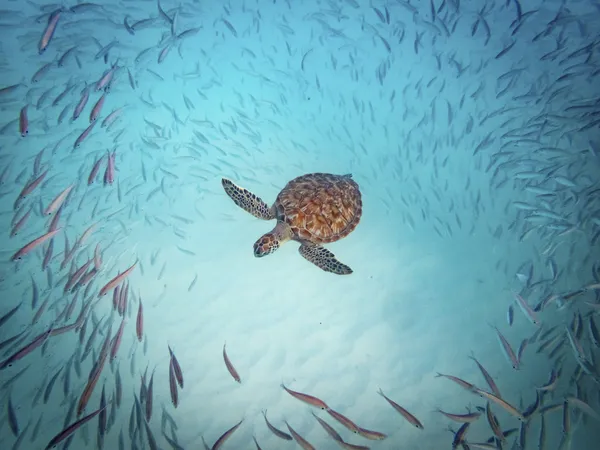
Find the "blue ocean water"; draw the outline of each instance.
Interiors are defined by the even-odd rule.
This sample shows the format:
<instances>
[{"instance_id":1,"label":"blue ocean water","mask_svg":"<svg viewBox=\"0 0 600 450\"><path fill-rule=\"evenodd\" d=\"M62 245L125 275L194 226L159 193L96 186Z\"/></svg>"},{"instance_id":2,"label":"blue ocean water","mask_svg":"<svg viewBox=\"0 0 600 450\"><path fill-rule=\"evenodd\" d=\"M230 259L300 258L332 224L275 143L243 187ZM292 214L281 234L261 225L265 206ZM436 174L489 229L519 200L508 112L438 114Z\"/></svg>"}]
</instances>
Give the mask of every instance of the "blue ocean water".
<instances>
[{"instance_id":1,"label":"blue ocean water","mask_svg":"<svg viewBox=\"0 0 600 450\"><path fill-rule=\"evenodd\" d=\"M596 1L355 1L129 1L40 3L4 0L0 5L0 283L0 449L306 448L403 449L597 449L600 438L599 294L600 290L600 87L600 4ZM270 207L290 180L309 173L350 174L360 189L361 209L355 194L334 189L336 182L287 193L303 205L296 217L313 236L329 236L362 214L351 234L322 246L353 273L340 275L323 270L298 254L299 242L287 242L271 255L256 259L252 245L277 222L258 219L236 205L222 187L223 177L239 187L237 194Z\"/></svg>"}]
</instances>

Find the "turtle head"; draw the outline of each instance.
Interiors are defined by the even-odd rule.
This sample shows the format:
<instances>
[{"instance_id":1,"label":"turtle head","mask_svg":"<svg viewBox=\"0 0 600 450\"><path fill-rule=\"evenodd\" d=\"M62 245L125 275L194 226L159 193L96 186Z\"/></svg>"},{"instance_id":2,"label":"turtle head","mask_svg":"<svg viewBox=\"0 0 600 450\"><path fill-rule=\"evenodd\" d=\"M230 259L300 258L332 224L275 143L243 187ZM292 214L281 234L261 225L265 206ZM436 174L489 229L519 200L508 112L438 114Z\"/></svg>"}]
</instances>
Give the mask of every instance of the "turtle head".
<instances>
[{"instance_id":1,"label":"turtle head","mask_svg":"<svg viewBox=\"0 0 600 450\"><path fill-rule=\"evenodd\" d=\"M278 237L276 233L271 232L264 235L260 238L254 243L254 253L255 257L262 257L270 254L277 250L280 246L280 242Z\"/></svg>"}]
</instances>

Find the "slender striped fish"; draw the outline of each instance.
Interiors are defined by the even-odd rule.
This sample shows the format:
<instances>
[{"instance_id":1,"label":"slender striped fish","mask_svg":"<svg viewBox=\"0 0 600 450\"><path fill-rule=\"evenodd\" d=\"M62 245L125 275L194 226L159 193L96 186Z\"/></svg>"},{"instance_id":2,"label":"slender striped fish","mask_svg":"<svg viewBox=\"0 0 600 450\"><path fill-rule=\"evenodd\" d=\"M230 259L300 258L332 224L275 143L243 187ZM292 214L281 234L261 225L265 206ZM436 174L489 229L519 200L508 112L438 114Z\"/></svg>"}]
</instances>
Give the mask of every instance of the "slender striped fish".
<instances>
[{"instance_id":1,"label":"slender striped fish","mask_svg":"<svg viewBox=\"0 0 600 450\"><path fill-rule=\"evenodd\" d=\"M224 433L224 434L220 436L213 446L211 450L217 450L222 447L226 440L230 438L233 433L237 430L242 423L244 419L241 420L235 425Z\"/></svg>"},{"instance_id":2,"label":"slender striped fish","mask_svg":"<svg viewBox=\"0 0 600 450\"><path fill-rule=\"evenodd\" d=\"M294 430L292 428L287 421L285 421L286 425L287 426L289 431L293 438L303 450L315 450L315 447L313 446L305 439Z\"/></svg>"},{"instance_id":3,"label":"slender striped fish","mask_svg":"<svg viewBox=\"0 0 600 450\"><path fill-rule=\"evenodd\" d=\"M95 417L107 407L110 402L103 407L98 409L68 426L56 435L48 444L45 449L46 450L57 447L59 443L71 436L75 431Z\"/></svg>"},{"instance_id":4,"label":"slender striped fish","mask_svg":"<svg viewBox=\"0 0 600 450\"><path fill-rule=\"evenodd\" d=\"M482 413L478 412L464 414L457 414L449 413L445 412L438 408L436 411L442 414L451 420L460 423L471 423L479 419Z\"/></svg>"},{"instance_id":5,"label":"slender striped fish","mask_svg":"<svg viewBox=\"0 0 600 450\"><path fill-rule=\"evenodd\" d=\"M282 383L281 386L285 391L295 398L303 402L315 407L325 410L330 409L325 402L316 397L289 389Z\"/></svg>"},{"instance_id":6,"label":"slender striped fish","mask_svg":"<svg viewBox=\"0 0 600 450\"><path fill-rule=\"evenodd\" d=\"M138 262L136 262L122 273L118 275L108 282L100 291L97 297L102 297L112 289L117 286L128 277L130 273L134 270Z\"/></svg>"},{"instance_id":7,"label":"slender striped fish","mask_svg":"<svg viewBox=\"0 0 600 450\"><path fill-rule=\"evenodd\" d=\"M223 355L224 361L228 371L235 381L241 384L241 379L237 371L231 362L226 352L226 342L223 347Z\"/></svg>"},{"instance_id":8,"label":"slender striped fish","mask_svg":"<svg viewBox=\"0 0 600 450\"><path fill-rule=\"evenodd\" d=\"M358 434L360 428L355 423L345 416L338 412L332 409L327 409L327 413L345 427L354 433Z\"/></svg>"},{"instance_id":9,"label":"slender striped fish","mask_svg":"<svg viewBox=\"0 0 600 450\"><path fill-rule=\"evenodd\" d=\"M536 326L540 326L540 321L536 313L529 305L522 296L517 293L513 292L513 294L519 307L530 323Z\"/></svg>"},{"instance_id":10,"label":"slender striped fish","mask_svg":"<svg viewBox=\"0 0 600 450\"><path fill-rule=\"evenodd\" d=\"M24 246L20 249L11 257L11 261L15 261L20 260L34 249L48 240L53 238L62 228L57 228L56 230L50 231L39 237L33 240Z\"/></svg>"},{"instance_id":11,"label":"slender striped fish","mask_svg":"<svg viewBox=\"0 0 600 450\"><path fill-rule=\"evenodd\" d=\"M260 412L262 412L264 419L268 428L273 434L281 439L290 441L293 440L292 436L280 430L275 427L268 421L266 413L267 413L267 410L263 410Z\"/></svg>"},{"instance_id":12,"label":"slender striped fish","mask_svg":"<svg viewBox=\"0 0 600 450\"><path fill-rule=\"evenodd\" d=\"M377 393L382 396L392 407L410 423L414 426L419 429L424 429L424 427L420 421L412 414L404 408L386 396L380 388Z\"/></svg>"},{"instance_id":13,"label":"slender striped fish","mask_svg":"<svg viewBox=\"0 0 600 450\"><path fill-rule=\"evenodd\" d=\"M497 397L501 397L501 395L497 386L495 382L489 373L479 362L472 354L469 358L473 360L477 365L480 371L484 377L488 385L492 391Z\"/></svg>"},{"instance_id":14,"label":"slender striped fish","mask_svg":"<svg viewBox=\"0 0 600 450\"><path fill-rule=\"evenodd\" d=\"M476 393L485 398L500 406L510 414L522 421L525 421L525 417L513 406L501 398L480 389L476 389Z\"/></svg>"},{"instance_id":15,"label":"slender striped fish","mask_svg":"<svg viewBox=\"0 0 600 450\"><path fill-rule=\"evenodd\" d=\"M492 327L495 329L500 343L504 353L506 357L511 364L514 370L519 370L519 361L514 351L511 346L507 340L502 334L496 326Z\"/></svg>"}]
</instances>

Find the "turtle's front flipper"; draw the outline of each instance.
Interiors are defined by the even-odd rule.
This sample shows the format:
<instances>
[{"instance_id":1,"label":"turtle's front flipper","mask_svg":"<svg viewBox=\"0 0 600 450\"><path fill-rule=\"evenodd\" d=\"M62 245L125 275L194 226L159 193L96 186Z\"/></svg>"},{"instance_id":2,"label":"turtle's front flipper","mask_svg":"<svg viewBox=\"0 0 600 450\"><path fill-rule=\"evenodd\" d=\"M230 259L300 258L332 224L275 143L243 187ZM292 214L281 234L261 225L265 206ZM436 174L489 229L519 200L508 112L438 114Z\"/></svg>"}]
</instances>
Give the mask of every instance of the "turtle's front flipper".
<instances>
[{"instance_id":1,"label":"turtle's front flipper","mask_svg":"<svg viewBox=\"0 0 600 450\"><path fill-rule=\"evenodd\" d=\"M306 259L325 271L341 275L351 274L353 272L351 268L338 261L333 253L321 246L309 243L302 243L299 249L300 254Z\"/></svg>"},{"instance_id":2,"label":"turtle's front flipper","mask_svg":"<svg viewBox=\"0 0 600 450\"><path fill-rule=\"evenodd\" d=\"M249 191L236 185L230 180L223 178L222 183L224 189L227 194L235 203L235 204L259 219L270 220L275 218L274 210L270 208L264 201Z\"/></svg>"}]
</instances>

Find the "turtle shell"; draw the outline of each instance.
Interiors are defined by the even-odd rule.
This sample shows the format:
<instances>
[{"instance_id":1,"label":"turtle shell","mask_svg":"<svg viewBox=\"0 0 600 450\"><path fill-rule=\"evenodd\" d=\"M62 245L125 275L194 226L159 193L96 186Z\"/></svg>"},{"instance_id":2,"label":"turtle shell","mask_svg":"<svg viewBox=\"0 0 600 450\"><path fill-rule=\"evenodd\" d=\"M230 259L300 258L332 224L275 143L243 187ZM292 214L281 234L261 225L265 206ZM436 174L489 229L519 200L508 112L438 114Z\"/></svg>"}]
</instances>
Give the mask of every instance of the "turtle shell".
<instances>
[{"instance_id":1,"label":"turtle shell","mask_svg":"<svg viewBox=\"0 0 600 450\"><path fill-rule=\"evenodd\" d=\"M361 195L358 184L348 175L339 175L320 173L313 173L304 175L291 180L278 195L274 205L276 209L277 220L288 224L291 228L295 239L304 240L319 244L336 241L346 236L355 229L362 215L362 204Z\"/></svg>"}]
</instances>

